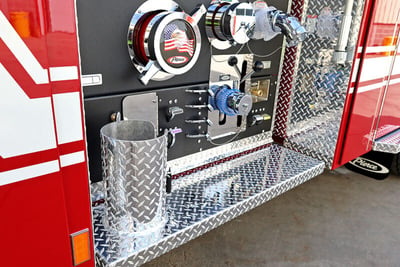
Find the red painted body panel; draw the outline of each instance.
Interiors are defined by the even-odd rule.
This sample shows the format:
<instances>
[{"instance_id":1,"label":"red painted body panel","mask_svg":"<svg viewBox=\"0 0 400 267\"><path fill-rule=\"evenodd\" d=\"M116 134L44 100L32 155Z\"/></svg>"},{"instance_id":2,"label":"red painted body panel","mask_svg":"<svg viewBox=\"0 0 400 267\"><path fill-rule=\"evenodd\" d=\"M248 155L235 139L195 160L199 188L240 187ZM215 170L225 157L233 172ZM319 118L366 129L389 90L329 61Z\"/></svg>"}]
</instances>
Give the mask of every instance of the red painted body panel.
<instances>
[{"instance_id":1,"label":"red painted body panel","mask_svg":"<svg viewBox=\"0 0 400 267\"><path fill-rule=\"evenodd\" d=\"M55 134L57 138L57 147L54 148L6 158L0 158L0 173L3 177L22 168L52 161L58 162L59 170L47 175L38 176L29 179L3 185L0 180L0 212L5 220L0 220L0 231L1 241L0 246L1 266L73 266L72 250L70 240L70 234L88 228L90 234L91 260L79 265L83 267L94 266L93 243L86 150L86 144L85 139L65 142L58 140L58 123L64 123L61 119L56 120L56 105L54 101L55 96L61 96L65 93L73 93L78 94L80 102L80 117L82 122L79 130L84 137L82 98L81 87L79 77L79 59L76 27L75 4L73 0L64 1L48 0L0 0L0 10L10 22L10 12L19 11L29 12L30 36L21 39L42 67L48 71L52 68L73 67L77 72L76 78L54 81L42 84L37 84L6 42L0 38L0 62L11 76L18 84L29 99L42 99L52 97L53 121ZM68 162L68 157L74 154L81 153L83 159L75 163ZM25 131L29 135L29 128ZM10 141L17 142L10 137Z\"/></svg>"},{"instance_id":2,"label":"red painted body panel","mask_svg":"<svg viewBox=\"0 0 400 267\"><path fill-rule=\"evenodd\" d=\"M48 29L47 40L49 63L50 67L67 66L77 66L79 72L79 62L78 45L76 24L75 7L74 1L68 1L46 0ZM68 218L68 225L70 233L76 232L89 227L91 246L91 260L80 265L82 267L94 265L94 246L93 242L90 203L89 180L86 160L85 161L85 162L62 168L62 173L65 196L65 201ZM52 82L52 90L53 94L72 92L79 92L81 100L82 96L80 80L76 80ZM84 151L86 159L86 142L84 140L71 143L59 145L60 156L79 151ZM83 110L81 102L81 115L82 123L81 128L82 134L84 137Z\"/></svg>"},{"instance_id":3,"label":"red painted body panel","mask_svg":"<svg viewBox=\"0 0 400 267\"><path fill-rule=\"evenodd\" d=\"M400 77L399 75L394 75L390 77L390 82L397 82L388 86L387 93L385 100L383 104L383 108L378 125L378 129L380 129L391 125L400 126L400 101L399 103L400 95L400 84L398 80ZM400 59L396 57L396 61L395 63L397 66L400 65ZM376 136L377 139L381 136Z\"/></svg>"},{"instance_id":4,"label":"red painted body panel","mask_svg":"<svg viewBox=\"0 0 400 267\"><path fill-rule=\"evenodd\" d=\"M400 99L400 67L399 50L390 53L386 53L387 57L391 58L393 64L390 75L390 81L388 85L387 90L379 120L378 129L385 128L392 125L400 126L400 104L398 100ZM384 38L388 36L392 36L393 44L396 44L396 40L400 37L399 31L400 33L400 17L396 15L396 10L398 15L400 12L400 3L396 3L396 7L393 8L391 16L385 19L387 23L382 23L380 29L379 34ZM378 139L381 136L377 136Z\"/></svg>"},{"instance_id":5,"label":"red painted body panel","mask_svg":"<svg viewBox=\"0 0 400 267\"><path fill-rule=\"evenodd\" d=\"M358 42L358 47L362 50L357 57L360 62L359 69L353 69L353 75L352 82L349 88L343 115L333 166L335 168L371 150L374 139L374 135L377 125L380 108L382 104L385 86L389 73L390 60L386 60L387 56L381 51L384 41L383 39L389 31L393 33L395 27L394 23L389 22L382 12L388 12L381 5L391 6L393 8L400 8L396 0L387 1L381 0L377 0L372 7L372 0L367 3L360 33L361 37ZM386 23L381 22L386 18ZM369 21L367 16L371 16Z\"/></svg>"},{"instance_id":6,"label":"red painted body panel","mask_svg":"<svg viewBox=\"0 0 400 267\"><path fill-rule=\"evenodd\" d=\"M0 231L1 241L0 246L1 266L19 267L34 266L52 267L56 266L63 267L72 266L71 253L71 249L68 237L67 215L64 204L64 196L62 180L60 173L55 173L41 177L3 186L0 187L0 212L1 216L0 225Z\"/></svg>"}]
</instances>

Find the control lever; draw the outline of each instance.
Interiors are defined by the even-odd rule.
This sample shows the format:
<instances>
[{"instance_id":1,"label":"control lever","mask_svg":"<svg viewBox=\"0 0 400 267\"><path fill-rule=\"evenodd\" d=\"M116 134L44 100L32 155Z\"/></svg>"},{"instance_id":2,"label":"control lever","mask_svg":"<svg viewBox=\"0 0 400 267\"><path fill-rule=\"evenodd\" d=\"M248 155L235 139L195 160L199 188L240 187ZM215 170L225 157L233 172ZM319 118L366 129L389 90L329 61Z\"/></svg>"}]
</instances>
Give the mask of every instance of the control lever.
<instances>
[{"instance_id":1,"label":"control lever","mask_svg":"<svg viewBox=\"0 0 400 267\"><path fill-rule=\"evenodd\" d=\"M212 111L215 109L211 106L213 105L207 104L191 104L189 105L189 104L184 106L187 108L196 109L207 109L211 111Z\"/></svg>"},{"instance_id":2,"label":"control lever","mask_svg":"<svg viewBox=\"0 0 400 267\"><path fill-rule=\"evenodd\" d=\"M210 89L206 89L208 90L204 89L205 90L201 89L195 90L190 89L186 89L185 92L189 93L200 94L207 93L212 96L213 96L213 91Z\"/></svg>"},{"instance_id":3,"label":"control lever","mask_svg":"<svg viewBox=\"0 0 400 267\"><path fill-rule=\"evenodd\" d=\"M253 64L252 68L253 70L249 73L243 76L240 70L237 65L238 61L237 57L235 56L231 56L228 60L228 64L233 67L240 78L240 80L239 84L240 84L247 79L256 72L259 72L263 70L264 68L264 66L262 62L260 61L255 61Z\"/></svg>"},{"instance_id":4,"label":"control lever","mask_svg":"<svg viewBox=\"0 0 400 267\"><path fill-rule=\"evenodd\" d=\"M142 73L139 77L140 82L144 85L147 85L149 82L161 69L157 64L157 63L151 60L149 60Z\"/></svg>"},{"instance_id":5,"label":"control lever","mask_svg":"<svg viewBox=\"0 0 400 267\"><path fill-rule=\"evenodd\" d=\"M191 124L198 124L205 123L210 126L213 126L213 122L210 119L206 118L205 119L191 120L185 120L186 123Z\"/></svg>"},{"instance_id":6,"label":"control lever","mask_svg":"<svg viewBox=\"0 0 400 267\"><path fill-rule=\"evenodd\" d=\"M234 68L239 78L240 77L241 79L242 74L240 70L237 65L238 64L238 60L236 56L230 56L228 60L228 64Z\"/></svg>"},{"instance_id":7,"label":"control lever","mask_svg":"<svg viewBox=\"0 0 400 267\"><path fill-rule=\"evenodd\" d=\"M247 79L252 76L255 72L259 72L263 70L264 69L264 65L263 62L259 61L255 61L253 64L252 68L253 70L244 76L240 81L240 83L244 82Z\"/></svg>"},{"instance_id":8,"label":"control lever","mask_svg":"<svg viewBox=\"0 0 400 267\"><path fill-rule=\"evenodd\" d=\"M170 107L167 112L167 121L171 121L176 115L183 114L184 112L185 111L181 108L176 106L172 107Z\"/></svg>"}]
</instances>

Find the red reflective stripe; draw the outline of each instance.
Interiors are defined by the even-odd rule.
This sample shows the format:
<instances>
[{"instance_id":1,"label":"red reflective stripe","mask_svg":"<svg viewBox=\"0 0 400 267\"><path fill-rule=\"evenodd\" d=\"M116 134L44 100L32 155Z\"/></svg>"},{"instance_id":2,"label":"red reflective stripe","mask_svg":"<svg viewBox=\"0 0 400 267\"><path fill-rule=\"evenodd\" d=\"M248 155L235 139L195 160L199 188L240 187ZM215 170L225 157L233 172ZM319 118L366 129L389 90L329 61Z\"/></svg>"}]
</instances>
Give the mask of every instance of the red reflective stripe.
<instances>
[{"instance_id":1,"label":"red reflective stripe","mask_svg":"<svg viewBox=\"0 0 400 267\"><path fill-rule=\"evenodd\" d=\"M84 140L82 140L78 141L64 144L59 144L59 147L60 155L63 155L72 153L80 151L86 150L86 145Z\"/></svg>"},{"instance_id":2,"label":"red reflective stripe","mask_svg":"<svg viewBox=\"0 0 400 267\"><path fill-rule=\"evenodd\" d=\"M37 98L49 97L51 95L50 84L42 84L40 85L36 84L24 68L19 62L2 40L0 38L0 60L1 64L5 67L10 74L19 85L28 97L32 99Z\"/></svg>"},{"instance_id":3,"label":"red reflective stripe","mask_svg":"<svg viewBox=\"0 0 400 267\"><path fill-rule=\"evenodd\" d=\"M20 168L42 163L47 162L58 159L58 150L56 148L52 149L28 154L18 156L4 159L5 158L0 157L0 172L7 171Z\"/></svg>"}]
</instances>

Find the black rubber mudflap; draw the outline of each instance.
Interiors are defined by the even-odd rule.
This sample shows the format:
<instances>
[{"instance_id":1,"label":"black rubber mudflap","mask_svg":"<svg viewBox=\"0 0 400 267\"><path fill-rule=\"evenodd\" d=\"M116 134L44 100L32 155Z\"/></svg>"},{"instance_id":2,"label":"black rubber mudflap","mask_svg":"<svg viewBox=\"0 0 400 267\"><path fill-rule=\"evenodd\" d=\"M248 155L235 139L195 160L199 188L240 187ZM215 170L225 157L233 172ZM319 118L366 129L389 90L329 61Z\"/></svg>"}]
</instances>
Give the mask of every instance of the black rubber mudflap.
<instances>
[{"instance_id":1,"label":"black rubber mudflap","mask_svg":"<svg viewBox=\"0 0 400 267\"><path fill-rule=\"evenodd\" d=\"M389 176L394 154L385 153L381 152L371 151L366 154L351 161L344 166L353 171L375 179L381 180L386 178Z\"/></svg>"}]
</instances>

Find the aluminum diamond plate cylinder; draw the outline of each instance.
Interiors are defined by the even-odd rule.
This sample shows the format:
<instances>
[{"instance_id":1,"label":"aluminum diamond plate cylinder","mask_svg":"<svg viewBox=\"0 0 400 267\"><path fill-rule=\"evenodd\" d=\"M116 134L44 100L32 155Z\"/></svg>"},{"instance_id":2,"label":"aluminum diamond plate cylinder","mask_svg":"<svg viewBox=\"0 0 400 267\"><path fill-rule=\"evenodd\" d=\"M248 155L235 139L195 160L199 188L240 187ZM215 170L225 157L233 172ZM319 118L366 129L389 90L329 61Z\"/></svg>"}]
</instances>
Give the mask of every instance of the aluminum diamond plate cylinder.
<instances>
[{"instance_id":1,"label":"aluminum diamond plate cylinder","mask_svg":"<svg viewBox=\"0 0 400 267\"><path fill-rule=\"evenodd\" d=\"M119 249L128 252L140 243L140 247L147 242L153 242L162 236L166 220L165 209L165 185L167 150L167 139L166 135L156 138L153 123L146 121L127 120L110 123L104 126L101 130L102 160L106 214L104 224L118 234L131 241Z\"/></svg>"}]
</instances>

